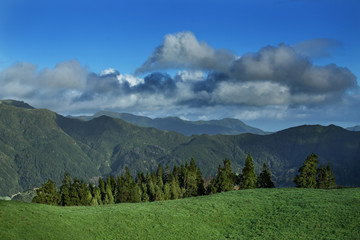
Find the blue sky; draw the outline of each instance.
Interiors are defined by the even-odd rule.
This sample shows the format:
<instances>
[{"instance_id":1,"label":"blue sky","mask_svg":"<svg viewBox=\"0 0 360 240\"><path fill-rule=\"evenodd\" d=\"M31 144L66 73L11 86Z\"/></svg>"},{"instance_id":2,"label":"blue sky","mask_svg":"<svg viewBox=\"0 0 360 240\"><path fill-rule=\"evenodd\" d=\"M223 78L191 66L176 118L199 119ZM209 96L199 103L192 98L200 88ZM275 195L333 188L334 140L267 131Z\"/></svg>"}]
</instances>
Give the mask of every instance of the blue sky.
<instances>
[{"instance_id":1,"label":"blue sky","mask_svg":"<svg viewBox=\"0 0 360 240\"><path fill-rule=\"evenodd\" d=\"M271 131L301 124L337 124L345 127L360 124L358 79L360 75L359 55L360 29L360 2L355 0L305 0L183 1L67 1L48 1L2 0L0 4L0 82L3 86L0 90L0 98L12 98L28 102L36 107L45 107L63 114L90 114L102 109L161 117L172 115L192 120L231 117L238 118L249 124Z\"/></svg>"}]
</instances>

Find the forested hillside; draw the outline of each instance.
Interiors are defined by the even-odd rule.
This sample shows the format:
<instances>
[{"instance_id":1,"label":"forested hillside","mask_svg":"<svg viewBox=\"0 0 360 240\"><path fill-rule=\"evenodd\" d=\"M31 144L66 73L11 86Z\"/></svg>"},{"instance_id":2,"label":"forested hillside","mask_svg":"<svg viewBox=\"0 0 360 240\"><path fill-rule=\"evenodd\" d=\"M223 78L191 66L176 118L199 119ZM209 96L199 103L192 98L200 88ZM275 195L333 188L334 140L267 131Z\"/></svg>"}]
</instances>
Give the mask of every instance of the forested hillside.
<instances>
[{"instance_id":1,"label":"forested hillside","mask_svg":"<svg viewBox=\"0 0 360 240\"><path fill-rule=\"evenodd\" d=\"M135 176L138 170L144 172L155 170L159 164L172 166L184 163L193 157L205 177L212 177L216 174L218 166L225 157L231 160L233 172L240 172L244 165L245 158L249 152L253 156L256 174L260 172L264 161L270 169L277 186L294 186L292 180L306 157L313 152L319 156L319 163L325 165L330 161L338 185L360 186L360 180L357 175L360 171L360 132L352 132L336 126L301 126L264 136L252 134L244 134L233 136L218 135L214 136L205 135L188 137L178 133L173 132L135 126L119 119L104 116L88 121L83 121L64 117L45 109L33 109L28 105L17 102L2 103L0 105L0 165L0 195L6 195L30 188L39 186L47 180L52 178L59 187L65 171L86 181L92 178L111 174L116 175L125 171L126 165Z\"/></svg>"}]
</instances>

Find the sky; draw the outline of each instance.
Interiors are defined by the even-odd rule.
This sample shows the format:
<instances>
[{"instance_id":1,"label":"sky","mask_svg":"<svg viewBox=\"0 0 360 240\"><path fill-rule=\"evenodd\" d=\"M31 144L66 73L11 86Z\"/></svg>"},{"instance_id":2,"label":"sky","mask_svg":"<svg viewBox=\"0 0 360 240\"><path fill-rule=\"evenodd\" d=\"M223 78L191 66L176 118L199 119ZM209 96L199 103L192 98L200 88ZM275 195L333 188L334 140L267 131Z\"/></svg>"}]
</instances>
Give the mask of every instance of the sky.
<instances>
[{"instance_id":1,"label":"sky","mask_svg":"<svg viewBox=\"0 0 360 240\"><path fill-rule=\"evenodd\" d=\"M14 99L24 101L38 108L47 108L63 115L89 115L101 110L125 112L152 117L176 116L188 120L207 120L227 118L236 118L250 125L269 131L275 131L294 126L306 124L336 125L350 127L360 124L360 93L359 89L360 57L360 0L199 0L147 1L133 0L129 1L37 0L1 0L0 5L0 99Z\"/></svg>"}]
</instances>

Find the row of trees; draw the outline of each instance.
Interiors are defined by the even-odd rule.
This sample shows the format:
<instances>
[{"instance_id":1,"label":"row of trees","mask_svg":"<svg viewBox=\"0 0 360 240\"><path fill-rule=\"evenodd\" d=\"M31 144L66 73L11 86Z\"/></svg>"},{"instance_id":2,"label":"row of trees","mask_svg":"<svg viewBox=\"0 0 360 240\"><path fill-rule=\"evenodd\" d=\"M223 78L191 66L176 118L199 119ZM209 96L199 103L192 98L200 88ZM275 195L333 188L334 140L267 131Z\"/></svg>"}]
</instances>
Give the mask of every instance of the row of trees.
<instances>
[{"instance_id":1,"label":"row of trees","mask_svg":"<svg viewBox=\"0 0 360 240\"><path fill-rule=\"evenodd\" d=\"M307 188L332 188L336 186L335 178L331 169L330 163L326 166L321 166L317 169L318 160L318 156L313 153L308 156L304 162L304 165L298 170L300 175L295 176L294 180L296 187Z\"/></svg>"},{"instance_id":2,"label":"row of trees","mask_svg":"<svg viewBox=\"0 0 360 240\"><path fill-rule=\"evenodd\" d=\"M119 203L126 202L140 202L157 201L182 198L216 193L238 189L267 188L271 188L275 187L270 170L264 162L262 172L257 176L255 172L252 155L248 154L241 174L232 173L231 163L229 159L223 160L223 166L219 165L218 170L216 175L209 184L204 184L204 180L200 169L196 165L194 159L184 165L174 167L171 172L167 165L165 169L159 164L156 172L146 173L138 173L134 180L127 166L125 169L125 175L121 175L116 178L113 176L109 176L104 179L100 177L96 186L91 183L88 184L83 181L76 178L72 181L69 173L65 173L60 190L57 190L54 182L50 180L43 184L41 188L37 190L37 195L33 200L33 202L64 206L83 205L98 205ZM329 162L328 167L321 166L317 169L318 157L316 154L311 154L306 159L303 166L299 168L299 173L294 180L296 187L309 188L331 188L336 186L335 179Z\"/></svg>"},{"instance_id":3,"label":"row of trees","mask_svg":"<svg viewBox=\"0 0 360 240\"><path fill-rule=\"evenodd\" d=\"M57 191L55 184L52 180L47 181L41 188L37 190L37 195L33 200L33 202L64 206L83 205L98 205L128 202L140 202L157 201L182 198L222 192L234 190L234 185L241 189L247 189L259 187L264 188L276 187L271 179L271 173L265 163L262 171L258 177L255 173L253 160L250 154L248 154L241 174L236 174L232 172L230 159L223 160L223 166L219 165L217 174L209 184L205 186L201 171L196 165L194 159L184 165L174 167L171 172L168 166L164 168L159 164L156 172L146 173L138 173L134 180L127 166L125 169L125 175L121 175L116 178L113 176L109 176L104 179L99 178L97 187L91 183L87 184L83 181L76 178L72 181L69 173L65 173L60 189Z\"/></svg>"}]
</instances>

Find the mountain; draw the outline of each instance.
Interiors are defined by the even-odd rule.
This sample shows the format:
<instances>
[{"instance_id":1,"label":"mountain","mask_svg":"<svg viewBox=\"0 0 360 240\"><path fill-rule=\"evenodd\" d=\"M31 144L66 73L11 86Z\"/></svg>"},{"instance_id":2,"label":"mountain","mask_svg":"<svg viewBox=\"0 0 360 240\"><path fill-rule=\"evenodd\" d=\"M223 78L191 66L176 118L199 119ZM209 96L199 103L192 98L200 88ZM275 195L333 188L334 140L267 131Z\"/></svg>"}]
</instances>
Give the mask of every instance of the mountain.
<instances>
[{"instance_id":1,"label":"mountain","mask_svg":"<svg viewBox=\"0 0 360 240\"><path fill-rule=\"evenodd\" d=\"M360 125L357 125L357 126L346 128L347 130L352 131L360 131Z\"/></svg>"},{"instance_id":2,"label":"mountain","mask_svg":"<svg viewBox=\"0 0 360 240\"><path fill-rule=\"evenodd\" d=\"M64 117L46 109L38 109L30 108L16 102L4 104L0 102L0 196L9 194L39 186L47 180L52 178L59 186L66 170L72 175L87 181L96 177L111 174L116 175L124 173L125 166L129 166L133 176L138 171L151 171L156 169L158 164L173 166L182 164L194 157L197 164L207 178L215 175L218 166L224 158L230 158L234 172L241 173L247 153L251 153L254 159L255 171L259 173L264 162L269 166L277 186L293 186L292 180L308 155L313 152L319 155L319 162L324 165L330 161L338 184L353 186L360 186L360 180L358 176L360 169L360 132L349 131L333 125L328 126L310 125L299 126L268 135L247 134L233 135L199 135L187 136L171 131L164 131L153 128L136 126L120 119L103 116L86 121Z\"/></svg>"},{"instance_id":3,"label":"mountain","mask_svg":"<svg viewBox=\"0 0 360 240\"><path fill-rule=\"evenodd\" d=\"M177 117L173 117L159 118L152 119L147 117L139 116L127 113L121 113L106 111L100 111L92 116L88 116L72 117L74 118L81 119L86 121L102 116L108 116L114 118L118 118L130 123L143 127L151 127L156 128L161 130L174 131L182 134L186 136L206 134L213 135L221 134L226 135L235 135L245 133L252 133L261 135L265 135L267 133L259 129L249 126L237 119L226 118L221 120L201 121L189 121L183 120Z\"/></svg>"}]
</instances>

